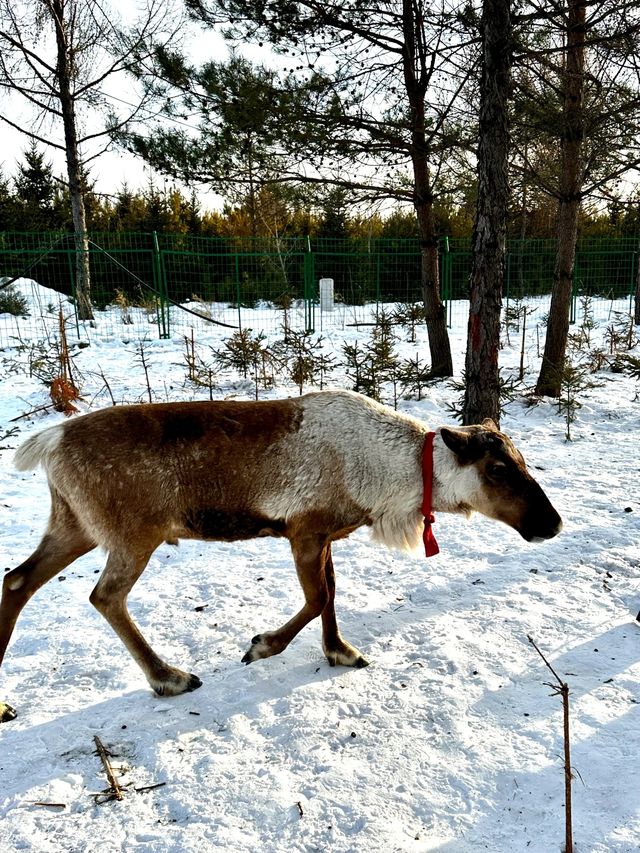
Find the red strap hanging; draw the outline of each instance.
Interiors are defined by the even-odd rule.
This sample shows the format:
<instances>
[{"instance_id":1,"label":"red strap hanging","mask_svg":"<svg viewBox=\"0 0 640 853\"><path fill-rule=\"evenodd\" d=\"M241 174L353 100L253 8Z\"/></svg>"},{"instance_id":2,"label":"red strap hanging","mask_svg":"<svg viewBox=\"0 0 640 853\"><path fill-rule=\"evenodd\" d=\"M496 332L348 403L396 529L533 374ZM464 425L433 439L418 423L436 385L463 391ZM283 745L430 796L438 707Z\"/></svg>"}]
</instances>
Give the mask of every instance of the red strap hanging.
<instances>
[{"instance_id":1,"label":"red strap hanging","mask_svg":"<svg viewBox=\"0 0 640 853\"><path fill-rule=\"evenodd\" d=\"M439 553L439 548L433 532L432 526L435 520L432 510L433 464L433 444L435 433L431 432L426 434L423 448L422 463L423 485L423 499L421 511L424 517L424 524L423 539L426 557L430 557Z\"/></svg>"}]
</instances>

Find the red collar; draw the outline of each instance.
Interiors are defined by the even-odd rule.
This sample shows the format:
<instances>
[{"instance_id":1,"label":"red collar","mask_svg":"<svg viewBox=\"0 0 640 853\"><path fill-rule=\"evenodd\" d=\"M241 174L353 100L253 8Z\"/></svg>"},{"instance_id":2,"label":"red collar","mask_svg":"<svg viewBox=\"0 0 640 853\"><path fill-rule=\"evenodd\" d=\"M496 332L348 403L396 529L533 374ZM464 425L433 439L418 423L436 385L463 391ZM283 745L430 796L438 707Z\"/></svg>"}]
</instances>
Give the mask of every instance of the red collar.
<instances>
[{"instance_id":1,"label":"red collar","mask_svg":"<svg viewBox=\"0 0 640 853\"><path fill-rule=\"evenodd\" d=\"M432 509L433 465L433 444L435 432L428 432L425 437L422 458L423 490L423 500L421 510L424 517L424 525L423 538L426 557L430 557L439 553L439 548L432 529L432 525L435 521Z\"/></svg>"}]
</instances>

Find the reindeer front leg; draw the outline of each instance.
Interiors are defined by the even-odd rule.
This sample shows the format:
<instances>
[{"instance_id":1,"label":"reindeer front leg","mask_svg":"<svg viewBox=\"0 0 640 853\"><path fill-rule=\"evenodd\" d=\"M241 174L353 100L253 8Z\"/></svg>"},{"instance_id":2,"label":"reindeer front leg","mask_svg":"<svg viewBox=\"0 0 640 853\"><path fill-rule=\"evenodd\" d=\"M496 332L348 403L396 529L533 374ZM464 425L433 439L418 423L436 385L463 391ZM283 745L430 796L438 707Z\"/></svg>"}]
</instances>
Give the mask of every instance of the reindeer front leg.
<instances>
[{"instance_id":1,"label":"reindeer front leg","mask_svg":"<svg viewBox=\"0 0 640 853\"><path fill-rule=\"evenodd\" d=\"M340 637L334 610L335 580L331 555L331 544L326 534L313 534L303 533L295 536L290 535L290 542L300 583L305 597L305 604L294 617L277 630L262 633L253 638L251 647L241 660L247 664L282 652L302 629L315 618L322 615L323 623L323 648L331 665L339 664L362 667L368 664L359 652Z\"/></svg>"},{"instance_id":2,"label":"reindeer front leg","mask_svg":"<svg viewBox=\"0 0 640 853\"><path fill-rule=\"evenodd\" d=\"M330 665L335 666L336 664L358 668L364 668L370 664L356 648L342 638L337 623L335 608L335 575L332 558L330 542L326 549L325 570L325 575L329 596L327 603L322 612L323 634L323 649Z\"/></svg>"}]
</instances>

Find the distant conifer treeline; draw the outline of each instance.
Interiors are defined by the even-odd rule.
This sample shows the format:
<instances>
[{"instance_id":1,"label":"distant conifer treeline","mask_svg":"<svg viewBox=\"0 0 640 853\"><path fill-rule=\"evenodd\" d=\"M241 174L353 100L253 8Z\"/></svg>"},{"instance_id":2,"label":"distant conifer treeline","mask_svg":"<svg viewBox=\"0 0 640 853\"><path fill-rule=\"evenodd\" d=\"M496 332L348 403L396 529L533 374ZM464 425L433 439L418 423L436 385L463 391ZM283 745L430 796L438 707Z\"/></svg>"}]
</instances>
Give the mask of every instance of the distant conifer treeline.
<instances>
[{"instance_id":1,"label":"distant conifer treeline","mask_svg":"<svg viewBox=\"0 0 640 853\"><path fill-rule=\"evenodd\" d=\"M111 195L99 193L88 179L85 194L88 231L164 232L202 236L240 236L381 237L408 238L417 237L415 213L411 209L364 213L349 206L342 190L305 189L304 193L286 188L261 188L255 195L224 206L221 211L204 210L195 192L189 194L174 186L158 187L152 180L144 190L133 191L125 183ZM63 181L55 176L52 167L36 146L25 151L12 176L0 171L0 231L73 231L68 192ZM581 236L617 237L634 235L640 232L640 191L629 202L609 202L606 209L582 213ZM525 211L514 206L510 216L510 238L553 237L555 206L548 198L531 196ZM471 237L475 201L474 186L470 184L467 198L440 197L435 207L439 234L454 237Z\"/></svg>"}]
</instances>

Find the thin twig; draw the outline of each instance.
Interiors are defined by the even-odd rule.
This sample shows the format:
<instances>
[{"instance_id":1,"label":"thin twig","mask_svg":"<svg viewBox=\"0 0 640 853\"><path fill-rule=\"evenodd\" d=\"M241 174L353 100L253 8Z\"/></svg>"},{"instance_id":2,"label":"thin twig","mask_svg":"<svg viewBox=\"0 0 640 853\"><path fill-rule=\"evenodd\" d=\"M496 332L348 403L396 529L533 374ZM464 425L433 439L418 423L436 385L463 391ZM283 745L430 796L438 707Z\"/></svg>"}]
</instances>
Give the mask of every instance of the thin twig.
<instances>
[{"instance_id":1,"label":"thin twig","mask_svg":"<svg viewBox=\"0 0 640 853\"><path fill-rule=\"evenodd\" d=\"M552 673L558 682L561 688L564 683L556 672L538 646L530 635L527 635L527 639L533 646L548 668Z\"/></svg>"},{"instance_id":2,"label":"thin twig","mask_svg":"<svg viewBox=\"0 0 640 853\"><path fill-rule=\"evenodd\" d=\"M45 405L38 407L20 415L9 420L10 423L29 417L34 414L53 408L53 404L45 404Z\"/></svg>"},{"instance_id":3,"label":"thin twig","mask_svg":"<svg viewBox=\"0 0 640 853\"><path fill-rule=\"evenodd\" d=\"M116 402L109 383L101 367L98 372L103 381L105 387L108 393L111 400L112 405L116 407Z\"/></svg>"},{"instance_id":4,"label":"thin twig","mask_svg":"<svg viewBox=\"0 0 640 853\"><path fill-rule=\"evenodd\" d=\"M555 693L561 695L563 706L563 734L564 756L565 792L565 853L573 853L572 812L572 792L571 787L572 777L570 747L570 737L569 690L568 684L561 679L530 635L526 635L528 640L538 653L557 681L557 685L550 684Z\"/></svg>"},{"instance_id":5,"label":"thin twig","mask_svg":"<svg viewBox=\"0 0 640 853\"><path fill-rule=\"evenodd\" d=\"M37 802L32 802L27 805L35 806L53 808L65 809L68 805L64 803L44 802L40 801L35 801Z\"/></svg>"},{"instance_id":6,"label":"thin twig","mask_svg":"<svg viewBox=\"0 0 640 853\"><path fill-rule=\"evenodd\" d=\"M122 790L115 776L113 769L109 760L109 754L98 736L97 735L93 737L97 748L97 753L101 760L110 785L109 793L118 800L122 800L123 798Z\"/></svg>"},{"instance_id":7,"label":"thin twig","mask_svg":"<svg viewBox=\"0 0 640 853\"><path fill-rule=\"evenodd\" d=\"M162 782L156 784L140 787L134 789L137 793L150 791L164 786L168 783Z\"/></svg>"}]
</instances>

